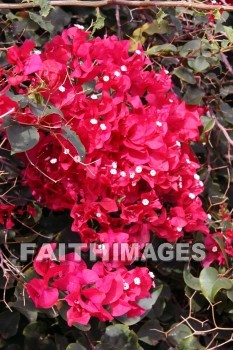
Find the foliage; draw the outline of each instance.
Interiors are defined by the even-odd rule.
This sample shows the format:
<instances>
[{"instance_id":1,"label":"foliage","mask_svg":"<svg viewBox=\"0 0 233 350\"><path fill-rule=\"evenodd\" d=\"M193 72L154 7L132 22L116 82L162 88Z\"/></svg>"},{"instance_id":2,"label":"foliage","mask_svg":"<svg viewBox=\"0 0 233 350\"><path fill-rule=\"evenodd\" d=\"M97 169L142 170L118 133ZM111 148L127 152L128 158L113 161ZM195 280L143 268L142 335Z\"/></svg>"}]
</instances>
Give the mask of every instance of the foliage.
<instances>
[{"instance_id":1,"label":"foliage","mask_svg":"<svg viewBox=\"0 0 233 350\"><path fill-rule=\"evenodd\" d=\"M186 8L146 9L142 10L111 6L101 8L101 12L90 8L58 7L50 9L46 1L38 1L40 10L18 11L2 10L1 27L4 46L0 57L2 68L0 113L2 118L1 167L1 211L0 215L1 265L0 285L2 292L0 320L0 348L5 349L97 349L193 349L232 349L232 321L233 291L231 266L233 253L232 240L232 175L233 116L232 107L233 84L232 55L233 36L231 15L225 12L207 13ZM73 164L76 170L88 163L92 172L97 166L93 161L99 159L90 156L90 143L79 129L66 124L67 110L55 100L48 98L45 82L50 85L50 92L62 99L65 91L56 92L59 86L69 90L67 77L38 79L41 53L45 44L64 29L75 25L89 29L93 38L114 35L130 40L130 57L135 57L135 50L144 50L148 67L140 63L143 71L150 72L155 71L158 77L164 67L172 77L173 86L169 98L178 103L178 98L184 100L193 110L200 106L202 126L199 126L200 137L191 137L187 140L175 140L183 143L193 139L192 150L188 151L193 163L201 166L195 180L204 184L204 193L201 184L196 194L201 194L202 204L208 216L209 235L196 227L188 233L183 226L178 236L171 239L172 227L168 228L165 238L173 242L204 241L207 255L203 264L192 260L187 264L183 262L147 262L147 266L153 273L156 288L151 290L152 298L143 298L138 303L145 312L141 315L119 315L109 321L92 317L88 324L74 322L67 325L67 306L62 302L55 305L56 297L46 310L40 303L36 307L25 291L25 287L43 275L34 261L34 268L38 274L31 268L31 260L26 261L23 269L19 257L21 242L36 242L38 246L50 242L80 242L80 237L74 231L80 231L77 215L81 209L77 206L70 218L70 210L74 204L58 193L53 197L49 191L45 199L43 183L59 186L61 174L42 171L35 155L40 135L45 134L72 151ZM18 63L8 60L15 44L24 48L20 54L30 57L30 64L23 65L24 72L14 70ZM92 77L83 80L79 77L75 87L82 86L87 102L103 86L97 87ZM164 241L160 230L149 227L154 246ZM92 235L99 230L98 220L89 215L93 219L88 224ZM124 193L119 193L115 204L119 209L124 207ZM143 262L134 262L128 270L140 269L146 274ZM31 77L29 82L15 82L16 77L24 74ZM116 209L114 215L107 213L106 206L101 208L101 214L118 220ZM91 141L96 140L96 129L92 135L90 126L86 132ZM120 90L126 94L130 88L121 81ZM91 273L93 266L88 263L85 272L86 279ZM104 162L110 166L116 159L108 155ZM78 178L77 172L73 181L87 181L83 174ZM63 264L50 260L50 267L57 268ZM166 199L166 211L175 204ZM127 99L125 103L130 112L134 108ZM59 290L59 300L65 298L64 291ZM26 39L34 40L36 47L30 46ZM6 77L14 85L7 89ZM87 262L87 251L83 250L82 257ZM46 143L39 149L43 154ZM91 101L86 108L90 113ZM160 208L155 208L156 213L160 215ZM62 59L62 55L57 53L56 58ZM144 106L149 102L142 98ZM25 113L31 117L25 121ZM83 228L82 242L86 234ZM30 72L32 62L35 70ZM104 71L102 66L98 76ZM76 220L76 230L72 220ZM104 239L97 244L104 244ZM38 124L38 120L46 121ZM15 116L16 109L20 112ZM120 58L119 48L117 54Z\"/></svg>"}]
</instances>

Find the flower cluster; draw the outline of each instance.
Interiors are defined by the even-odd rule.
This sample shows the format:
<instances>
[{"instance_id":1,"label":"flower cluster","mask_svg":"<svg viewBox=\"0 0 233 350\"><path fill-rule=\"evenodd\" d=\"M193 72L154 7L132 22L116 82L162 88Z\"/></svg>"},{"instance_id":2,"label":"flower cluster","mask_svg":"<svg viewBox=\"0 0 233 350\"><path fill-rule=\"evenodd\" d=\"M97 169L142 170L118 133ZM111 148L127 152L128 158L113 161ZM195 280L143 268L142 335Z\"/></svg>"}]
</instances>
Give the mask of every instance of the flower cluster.
<instances>
[{"instance_id":1,"label":"flower cluster","mask_svg":"<svg viewBox=\"0 0 233 350\"><path fill-rule=\"evenodd\" d=\"M151 230L158 236L174 242L186 232L198 231L207 232L205 224L206 215L203 210L198 196L203 190L203 184L196 171L200 167L188 143L199 138L200 116L204 110L196 106L186 106L171 90L171 77L163 68L158 74L150 69L151 63L141 48L137 49L133 55L128 54L129 41L118 41L116 37L100 38L88 40L88 33L76 27L64 31L61 36L56 36L50 43L46 44L44 52L32 51L34 45L26 41L21 48L13 47L7 53L8 62L15 65L8 79L8 84L31 96L38 95L61 111L62 116L55 112L37 117L31 107L17 108L13 119L19 123L36 126L40 132L40 139L37 145L27 152L25 176L25 181L30 187L34 196L48 207L54 210L70 209L73 221L72 230L80 234L83 242L99 242L118 241L119 233L122 233L121 238L128 243L137 242L145 243L149 241L149 234ZM63 137L62 126L68 127L78 135L86 150L85 165L71 141ZM22 85L18 82L30 82Z\"/></svg>"},{"instance_id":2,"label":"flower cluster","mask_svg":"<svg viewBox=\"0 0 233 350\"><path fill-rule=\"evenodd\" d=\"M67 321L69 326L76 322L83 324L87 324L91 317L96 317L103 321L111 320L115 317L125 315L133 317L142 315L146 311L138 303L139 300L150 296L149 290L154 284L153 280L154 276L147 268L137 267L128 271L123 265L114 270L110 268L106 268L102 262L98 262L89 270L84 261L79 258L74 252L61 257L56 263L51 258L43 259L40 258L40 251L37 257L34 261L34 269L42 278L33 278L26 286L27 292L34 302L37 308L49 308L59 304L59 292L60 294L60 299L64 300L68 307L67 316ZM50 247L55 250L56 245L52 244Z\"/></svg>"},{"instance_id":3,"label":"flower cluster","mask_svg":"<svg viewBox=\"0 0 233 350\"><path fill-rule=\"evenodd\" d=\"M5 73L7 79L4 89L4 94L12 87L14 92L24 96L24 100L17 102L5 95L0 110L3 116L11 115L14 123L35 128L39 133L39 143L19 156L25 160L24 180L38 201L52 210L69 210L73 219L72 230L80 235L82 242L102 244L125 243L129 244L138 243L142 249L153 235L174 243L184 235L199 231L207 235L208 229L205 222L207 218L198 195L203 191L203 183L197 173L199 163L190 147L190 142L199 139L200 117L205 110L200 107L187 105L176 96L172 89L171 75L165 69L155 72L150 61L141 47L129 55L129 40L120 41L115 37L88 39L88 33L77 27L66 30L46 44L43 52L36 50L33 42L27 41L20 47L11 47L6 54L10 66ZM42 273L34 263L35 269L44 279L33 279L28 285L27 290L38 307L49 307L58 301L58 290L67 292L65 299L70 307L68 319L70 324L75 321L87 323L91 315L105 320L120 314L137 315L141 312L135 301L148 295L151 284L146 269L128 270L120 264L114 272L115 266L99 262L90 270L82 263L77 264L72 262L59 264L49 263L49 269ZM111 311L102 308L106 304ZM139 287L138 280L143 282Z\"/></svg>"}]
</instances>

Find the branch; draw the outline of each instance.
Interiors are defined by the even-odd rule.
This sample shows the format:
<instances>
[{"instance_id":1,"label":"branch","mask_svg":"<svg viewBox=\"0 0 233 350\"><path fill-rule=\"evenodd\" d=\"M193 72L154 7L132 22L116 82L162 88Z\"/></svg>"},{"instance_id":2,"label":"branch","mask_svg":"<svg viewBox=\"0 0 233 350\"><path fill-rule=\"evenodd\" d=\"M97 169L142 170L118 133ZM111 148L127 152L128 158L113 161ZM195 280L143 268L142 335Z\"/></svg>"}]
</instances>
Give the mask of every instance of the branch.
<instances>
[{"instance_id":1,"label":"branch","mask_svg":"<svg viewBox=\"0 0 233 350\"><path fill-rule=\"evenodd\" d=\"M144 1L124 0L98 0L94 1L84 0L52 0L48 3L53 6L67 6L90 7L101 7L109 5L118 5L132 7L148 8L149 7L156 7L160 8L165 7L182 7L208 11L217 10L222 10L226 11L233 12L233 6L221 5L205 4L197 2L181 1L147 1L149 0ZM0 9L25 9L29 8L40 7L32 2L26 3L16 3L18 4L10 3L0 3Z\"/></svg>"}]
</instances>

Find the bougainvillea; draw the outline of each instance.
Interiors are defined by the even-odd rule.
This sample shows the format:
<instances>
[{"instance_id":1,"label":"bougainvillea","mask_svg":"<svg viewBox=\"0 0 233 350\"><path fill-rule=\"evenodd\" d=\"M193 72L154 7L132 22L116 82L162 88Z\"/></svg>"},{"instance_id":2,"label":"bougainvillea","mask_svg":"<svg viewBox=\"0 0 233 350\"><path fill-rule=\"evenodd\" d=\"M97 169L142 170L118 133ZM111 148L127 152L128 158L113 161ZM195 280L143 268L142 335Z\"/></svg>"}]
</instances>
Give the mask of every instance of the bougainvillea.
<instances>
[{"instance_id":1,"label":"bougainvillea","mask_svg":"<svg viewBox=\"0 0 233 350\"><path fill-rule=\"evenodd\" d=\"M173 93L170 73L163 69L156 73L140 45L133 54L128 54L130 41L119 41L115 36L91 39L88 33L77 27L72 27L46 44L43 52L36 50L34 44L28 40L20 47L12 47L7 51L8 68L1 74L7 78L3 88L4 96L0 106L3 124L12 150L26 164L22 174L23 184L29 186L35 199L48 208L55 211L69 210L73 220L72 231L77 232L83 243L97 243L104 251L104 244L123 243L129 244L138 243L142 249L153 237L159 237L174 243L183 236L192 239L192 233L199 231L208 236L208 229L205 222L207 218L198 195L203 191L203 184L197 172L199 164L190 146L190 142L199 140L200 116L206 111L201 107L187 105ZM116 316L126 314L130 316L140 315L144 310L135 302L147 296L152 285L148 270L142 266L130 269L122 264L115 265L104 261L97 262L92 268L88 268L83 261L76 263L70 255L64 263L57 264L42 260L43 269L35 263L34 268L43 279L36 278L27 284L27 290L37 307L48 308L58 302L60 292L70 307L66 317L70 326L74 321L86 324L92 315L106 321ZM8 228L12 225L10 217L12 208L1 208L7 216ZM16 127L20 136L18 141L10 142ZM21 96L18 100L12 91ZM133 261L125 261L126 266Z\"/></svg>"}]
</instances>

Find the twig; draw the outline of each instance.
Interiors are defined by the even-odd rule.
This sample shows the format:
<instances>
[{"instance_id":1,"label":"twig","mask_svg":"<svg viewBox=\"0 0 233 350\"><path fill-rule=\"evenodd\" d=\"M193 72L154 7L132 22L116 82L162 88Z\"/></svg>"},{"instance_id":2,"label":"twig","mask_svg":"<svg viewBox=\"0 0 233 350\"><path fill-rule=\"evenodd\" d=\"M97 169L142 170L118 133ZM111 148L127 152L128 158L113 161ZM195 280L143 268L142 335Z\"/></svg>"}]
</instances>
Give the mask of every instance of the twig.
<instances>
[{"instance_id":1,"label":"twig","mask_svg":"<svg viewBox=\"0 0 233 350\"><path fill-rule=\"evenodd\" d=\"M228 60L227 56L222 52L221 51L220 55L223 62L228 70L231 74L232 76L233 74L233 69L231 65Z\"/></svg>"},{"instance_id":2,"label":"twig","mask_svg":"<svg viewBox=\"0 0 233 350\"><path fill-rule=\"evenodd\" d=\"M90 7L101 7L111 5L116 5L132 7L148 8L149 7L156 7L160 8L165 7L179 7L190 8L209 11L218 10L222 10L226 11L233 12L233 6L225 5L221 5L205 4L197 2L190 1L137 1L131 0L133 1L127 0L100 0L94 1L72 0L53 0L48 2L52 6L67 6ZM0 9L24 9L36 7L40 6L32 2L27 3L20 3L16 4L12 3L0 3Z\"/></svg>"}]
</instances>

